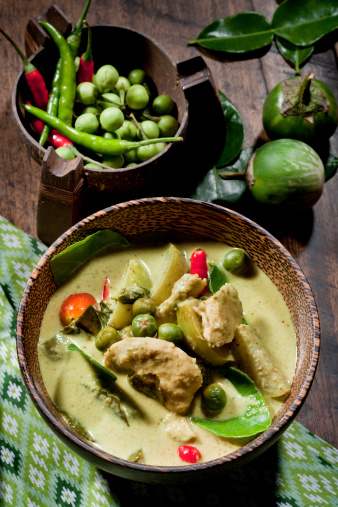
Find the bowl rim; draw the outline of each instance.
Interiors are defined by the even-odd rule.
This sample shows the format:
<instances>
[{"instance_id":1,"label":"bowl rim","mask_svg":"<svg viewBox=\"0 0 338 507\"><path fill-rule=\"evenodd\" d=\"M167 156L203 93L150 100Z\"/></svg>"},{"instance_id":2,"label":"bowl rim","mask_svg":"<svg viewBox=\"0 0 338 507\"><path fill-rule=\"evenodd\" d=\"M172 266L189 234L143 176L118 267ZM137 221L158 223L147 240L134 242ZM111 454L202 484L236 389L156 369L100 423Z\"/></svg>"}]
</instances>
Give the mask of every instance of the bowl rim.
<instances>
[{"instance_id":1,"label":"bowl rim","mask_svg":"<svg viewBox=\"0 0 338 507\"><path fill-rule=\"evenodd\" d=\"M231 462L237 462L238 458L249 455L255 450L259 454L265 450L267 446L272 445L287 428L299 411L307 396L313 381L318 363L320 346L320 327L318 310L311 287L302 270L286 248L271 234L261 226L252 220L237 212L219 205L189 198L173 197L149 197L127 201L113 205L92 214L80 221L62 234L45 252L34 269L28 281L22 296L18 312L16 332L16 342L19 365L26 387L39 412L52 426L59 438L65 439L70 442L69 446L75 451L79 446L84 454L92 456L99 461L102 469L109 471L112 466L122 467L131 471L140 472L175 474L183 475L196 471L202 471ZM151 205L153 203L183 203L235 216L259 231L262 235L270 240L275 249L283 255L296 273L303 288L311 310L310 316L312 324L312 344L305 376L296 396L291 405L282 418L241 448L227 455L208 461L186 466L161 466L130 462L112 455L89 443L52 415L40 397L34 381L29 372L22 352L23 347L22 323L25 310L25 303L29 299L32 286L42 267L50 258L57 248L75 231L86 226L101 216L112 213L118 213L120 209L133 206ZM296 373L299 356L297 350L297 361L295 367Z\"/></svg>"},{"instance_id":2,"label":"bowl rim","mask_svg":"<svg viewBox=\"0 0 338 507\"><path fill-rule=\"evenodd\" d=\"M39 143L30 133L25 127L19 114L20 108L20 104L18 104L19 92L19 82L24 76L24 69L18 73L14 83L11 96L11 108L13 117L17 127L20 131L38 151L42 160L46 154L48 148L42 147ZM127 174L132 173L145 166L151 161L152 163L157 160L175 144L171 142L160 152L149 160L139 163L134 167L128 167L113 169L101 169L85 168L85 172L96 174L96 173L117 174ZM146 39L156 46L171 63L177 72L177 64L170 54L161 43L158 42L153 38L138 30L121 25L105 24L93 24L90 29L93 30L104 27L111 28L117 28L123 30L132 32ZM175 136L181 136L186 127L188 120L188 101L184 96L185 106L180 124ZM45 47L41 47L28 58L29 63L42 52L47 51ZM183 95L185 94L182 88Z\"/></svg>"}]
</instances>

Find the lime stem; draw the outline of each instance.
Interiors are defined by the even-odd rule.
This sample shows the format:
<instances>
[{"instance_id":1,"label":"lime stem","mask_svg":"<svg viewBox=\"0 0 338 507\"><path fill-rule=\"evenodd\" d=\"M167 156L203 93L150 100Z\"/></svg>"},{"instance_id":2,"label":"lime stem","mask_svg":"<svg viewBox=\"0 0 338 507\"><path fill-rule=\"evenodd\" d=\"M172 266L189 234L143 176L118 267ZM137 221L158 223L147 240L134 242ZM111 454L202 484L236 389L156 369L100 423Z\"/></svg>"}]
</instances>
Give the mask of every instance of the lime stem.
<instances>
[{"instance_id":1,"label":"lime stem","mask_svg":"<svg viewBox=\"0 0 338 507\"><path fill-rule=\"evenodd\" d=\"M306 76L301 85L298 94L298 103L301 104L307 105L310 103L311 99L311 94L310 89L312 81L314 78L315 74L313 72Z\"/></svg>"}]
</instances>

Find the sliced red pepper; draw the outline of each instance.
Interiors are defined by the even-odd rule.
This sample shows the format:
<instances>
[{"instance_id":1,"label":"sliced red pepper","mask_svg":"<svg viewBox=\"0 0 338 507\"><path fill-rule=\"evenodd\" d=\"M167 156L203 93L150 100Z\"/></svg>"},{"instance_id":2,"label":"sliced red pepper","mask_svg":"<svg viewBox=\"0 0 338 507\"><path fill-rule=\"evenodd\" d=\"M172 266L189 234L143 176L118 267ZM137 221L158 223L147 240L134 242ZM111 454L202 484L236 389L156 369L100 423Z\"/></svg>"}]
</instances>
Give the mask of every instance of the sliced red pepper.
<instances>
[{"instance_id":1,"label":"sliced red pepper","mask_svg":"<svg viewBox=\"0 0 338 507\"><path fill-rule=\"evenodd\" d=\"M87 48L85 52L80 58L80 62L79 67L77 74L77 83L88 82L92 82L94 73L94 63L92 55L91 44L92 39L91 35L91 31L89 25L85 22L88 32L88 39Z\"/></svg>"},{"instance_id":2,"label":"sliced red pepper","mask_svg":"<svg viewBox=\"0 0 338 507\"><path fill-rule=\"evenodd\" d=\"M48 137L47 142L55 148L72 146L74 144L70 140L61 134L56 130L52 129ZM34 117L33 117L31 121L31 125L35 132L40 136L43 130L44 126L44 122ZM25 101L26 104L31 105L29 101Z\"/></svg>"},{"instance_id":3,"label":"sliced red pepper","mask_svg":"<svg viewBox=\"0 0 338 507\"><path fill-rule=\"evenodd\" d=\"M33 104L40 109L45 110L47 109L47 106L49 95L46 85L43 78L41 74L35 66L30 62L27 59L19 48L15 43L9 36L9 35L0 28L0 31L4 36L10 42L17 52L22 60L24 65L25 77L33 98Z\"/></svg>"},{"instance_id":4,"label":"sliced red pepper","mask_svg":"<svg viewBox=\"0 0 338 507\"><path fill-rule=\"evenodd\" d=\"M108 276L105 279L105 281L102 294L102 299L105 299L109 297L110 284L110 280Z\"/></svg>"},{"instance_id":5,"label":"sliced red pepper","mask_svg":"<svg viewBox=\"0 0 338 507\"><path fill-rule=\"evenodd\" d=\"M196 274L202 279L208 279L208 270L205 251L201 249L197 249L192 253L191 258L191 264L190 273L192 274ZM201 291L201 295L203 295L207 290L207 286Z\"/></svg>"},{"instance_id":6,"label":"sliced red pepper","mask_svg":"<svg viewBox=\"0 0 338 507\"><path fill-rule=\"evenodd\" d=\"M201 454L199 450L195 447L193 446L183 445L178 448L178 454L181 460L190 463L197 463L199 462L201 458Z\"/></svg>"}]
</instances>

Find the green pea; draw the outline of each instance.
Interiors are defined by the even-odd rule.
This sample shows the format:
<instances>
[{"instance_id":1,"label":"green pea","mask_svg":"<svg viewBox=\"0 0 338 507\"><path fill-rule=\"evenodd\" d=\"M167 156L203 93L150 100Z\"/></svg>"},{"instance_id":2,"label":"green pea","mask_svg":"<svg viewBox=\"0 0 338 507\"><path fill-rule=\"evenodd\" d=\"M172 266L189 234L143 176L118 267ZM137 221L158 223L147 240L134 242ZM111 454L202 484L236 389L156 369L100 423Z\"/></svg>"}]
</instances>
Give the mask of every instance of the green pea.
<instances>
[{"instance_id":1,"label":"green pea","mask_svg":"<svg viewBox=\"0 0 338 507\"><path fill-rule=\"evenodd\" d=\"M103 129L109 132L114 132L122 126L124 119L123 112L119 108L115 107L110 107L103 110L100 116L100 123Z\"/></svg>"},{"instance_id":2,"label":"green pea","mask_svg":"<svg viewBox=\"0 0 338 507\"><path fill-rule=\"evenodd\" d=\"M140 126L144 133L148 139L157 138L160 136L160 131L158 126L154 121L148 120L146 120L141 122Z\"/></svg>"},{"instance_id":3,"label":"green pea","mask_svg":"<svg viewBox=\"0 0 338 507\"><path fill-rule=\"evenodd\" d=\"M130 325L128 325L118 331L120 339L122 340L124 339L133 337L132 330L132 326Z\"/></svg>"},{"instance_id":4,"label":"green pea","mask_svg":"<svg viewBox=\"0 0 338 507\"><path fill-rule=\"evenodd\" d=\"M202 401L208 410L213 411L217 411L221 410L225 407L227 400L226 394L222 386L214 383L205 388L202 394Z\"/></svg>"},{"instance_id":5,"label":"green pea","mask_svg":"<svg viewBox=\"0 0 338 507\"><path fill-rule=\"evenodd\" d=\"M135 337L152 337L156 334L157 330L157 325L155 320L153 316L149 314L140 314L135 316L132 322L132 332Z\"/></svg>"},{"instance_id":6,"label":"green pea","mask_svg":"<svg viewBox=\"0 0 338 507\"><path fill-rule=\"evenodd\" d=\"M156 306L152 299L147 297L143 297L138 299L133 303L132 310L134 316L141 314L149 314L154 316L156 312Z\"/></svg>"},{"instance_id":7,"label":"green pea","mask_svg":"<svg viewBox=\"0 0 338 507\"><path fill-rule=\"evenodd\" d=\"M126 91L130 88L131 84L129 80L125 77L124 76L120 76L115 86L115 89L118 91L122 90Z\"/></svg>"},{"instance_id":8,"label":"green pea","mask_svg":"<svg viewBox=\"0 0 338 507\"><path fill-rule=\"evenodd\" d=\"M136 126L130 121L125 119L121 127L115 131L118 136L122 139L132 141L137 137L138 130Z\"/></svg>"},{"instance_id":9,"label":"green pea","mask_svg":"<svg viewBox=\"0 0 338 507\"><path fill-rule=\"evenodd\" d=\"M178 123L176 119L173 116L169 115L165 115L161 116L157 124L159 128L162 137L174 136L176 133L178 129Z\"/></svg>"},{"instance_id":10,"label":"green pea","mask_svg":"<svg viewBox=\"0 0 338 507\"><path fill-rule=\"evenodd\" d=\"M157 155L158 153L155 145L153 144L154 145L150 145L142 146L140 147L136 150L138 159L143 162L148 160Z\"/></svg>"},{"instance_id":11,"label":"green pea","mask_svg":"<svg viewBox=\"0 0 338 507\"><path fill-rule=\"evenodd\" d=\"M106 131L102 133L102 137L106 138L107 139L118 139L118 134L117 136L116 132L110 132Z\"/></svg>"},{"instance_id":12,"label":"green pea","mask_svg":"<svg viewBox=\"0 0 338 507\"><path fill-rule=\"evenodd\" d=\"M179 345L182 341L183 335L181 330L179 326L173 323L164 323L159 326L158 331L158 338L161 339L172 342L176 345Z\"/></svg>"},{"instance_id":13,"label":"green pea","mask_svg":"<svg viewBox=\"0 0 338 507\"><path fill-rule=\"evenodd\" d=\"M95 339L95 344L96 348L100 350L104 350L106 349L112 344L120 340L119 334L117 330L114 328L110 326L106 326L98 333Z\"/></svg>"},{"instance_id":14,"label":"green pea","mask_svg":"<svg viewBox=\"0 0 338 507\"><path fill-rule=\"evenodd\" d=\"M104 93L100 96L104 99L105 102L110 103L110 106L107 107L111 107L115 105L117 106L121 105L121 101L120 97L116 93L110 92L106 93ZM106 108L105 104L104 107Z\"/></svg>"},{"instance_id":15,"label":"green pea","mask_svg":"<svg viewBox=\"0 0 338 507\"><path fill-rule=\"evenodd\" d=\"M95 82L99 89L101 93L106 90L113 89L117 82L119 77L119 74L115 67L111 65L105 65L100 67L97 72L95 78Z\"/></svg>"},{"instance_id":16,"label":"green pea","mask_svg":"<svg viewBox=\"0 0 338 507\"><path fill-rule=\"evenodd\" d=\"M93 83L89 82L83 82L78 85L76 89L76 96L78 101L83 104L87 105L94 104L98 95L99 91L98 89Z\"/></svg>"},{"instance_id":17,"label":"green pea","mask_svg":"<svg viewBox=\"0 0 338 507\"><path fill-rule=\"evenodd\" d=\"M245 251L239 248L233 248L226 253L222 261L223 267L230 272L237 275L244 274L248 268L250 264L249 258Z\"/></svg>"},{"instance_id":18,"label":"green pea","mask_svg":"<svg viewBox=\"0 0 338 507\"><path fill-rule=\"evenodd\" d=\"M137 166L139 164L134 163L130 163L125 166L126 168L133 167Z\"/></svg>"},{"instance_id":19,"label":"green pea","mask_svg":"<svg viewBox=\"0 0 338 507\"><path fill-rule=\"evenodd\" d=\"M89 113L96 115L98 115L102 112L102 108L97 104L93 104L91 105L85 106L82 111L82 114Z\"/></svg>"},{"instance_id":20,"label":"green pea","mask_svg":"<svg viewBox=\"0 0 338 507\"><path fill-rule=\"evenodd\" d=\"M129 73L128 78L128 79L131 84L132 85L139 84L143 84L145 81L147 77L147 75L145 71L141 69L134 69Z\"/></svg>"},{"instance_id":21,"label":"green pea","mask_svg":"<svg viewBox=\"0 0 338 507\"><path fill-rule=\"evenodd\" d=\"M152 105L154 112L158 115L162 115L169 114L172 112L174 105L174 101L167 95L161 94L163 95L158 95L154 100Z\"/></svg>"},{"instance_id":22,"label":"green pea","mask_svg":"<svg viewBox=\"0 0 338 507\"><path fill-rule=\"evenodd\" d=\"M90 113L86 113L81 115L76 119L75 123L75 127L77 130L91 134L93 134L98 130L99 126L99 122L97 118L94 114Z\"/></svg>"},{"instance_id":23,"label":"green pea","mask_svg":"<svg viewBox=\"0 0 338 507\"><path fill-rule=\"evenodd\" d=\"M126 103L131 109L138 110L144 109L148 103L149 99L148 93L144 86L137 84L133 84L128 90L126 94Z\"/></svg>"},{"instance_id":24,"label":"green pea","mask_svg":"<svg viewBox=\"0 0 338 507\"><path fill-rule=\"evenodd\" d=\"M139 159L137 155L137 150L135 149L133 149L128 151L124 154L125 160L129 163L133 163L137 164L139 161Z\"/></svg>"},{"instance_id":25,"label":"green pea","mask_svg":"<svg viewBox=\"0 0 338 507\"><path fill-rule=\"evenodd\" d=\"M102 169L102 167L94 163L87 163L85 166L85 168L92 169Z\"/></svg>"},{"instance_id":26,"label":"green pea","mask_svg":"<svg viewBox=\"0 0 338 507\"><path fill-rule=\"evenodd\" d=\"M102 163L107 166L112 168L117 169L122 168L124 164L124 157L121 155L117 155L113 156L105 155L102 159Z\"/></svg>"},{"instance_id":27,"label":"green pea","mask_svg":"<svg viewBox=\"0 0 338 507\"><path fill-rule=\"evenodd\" d=\"M55 150L55 151L60 157L67 160L71 160L75 159L75 155L71 149L67 147L60 147Z\"/></svg>"},{"instance_id":28,"label":"green pea","mask_svg":"<svg viewBox=\"0 0 338 507\"><path fill-rule=\"evenodd\" d=\"M167 145L167 143L163 142L158 142L160 143L156 143L155 146L158 153L159 153L165 149Z\"/></svg>"}]
</instances>

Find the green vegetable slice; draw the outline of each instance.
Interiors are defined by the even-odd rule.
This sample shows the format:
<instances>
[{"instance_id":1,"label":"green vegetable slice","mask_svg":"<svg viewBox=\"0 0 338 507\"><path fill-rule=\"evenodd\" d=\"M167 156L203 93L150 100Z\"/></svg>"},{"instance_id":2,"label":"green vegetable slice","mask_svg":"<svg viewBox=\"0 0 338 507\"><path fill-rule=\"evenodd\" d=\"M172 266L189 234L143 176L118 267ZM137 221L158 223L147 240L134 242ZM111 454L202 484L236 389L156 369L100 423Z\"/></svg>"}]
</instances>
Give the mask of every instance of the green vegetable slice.
<instances>
[{"instance_id":1,"label":"green vegetable slice","mask_svg":"<svg viewBox=\"0 0 338 507\"><path fill-rule=\"evenodd\" d=\"M244 140L244 127L243 122L239 113L235 106L232 103L221 91L219 91L220 99L226 122L226 139L222 154L216 164L217 169L218 168L225 166L235 159L241 152Z\"/></svg>"},{"instance_id":2,"label":"green vegetable slice","mask_svg":"<svg viewBox=\"0 0 338 507\"><path fill-rule=\"evenodd\" d=\"M191 44L198 44L206 48L218 51L237 53L243 53L259 49L272 43L274 35L270 25L266 18L261 14L254 12L248 12L246 13L240 13L236 15L222 19L216 20L204 28L196 40L188 42Z\"/></svg>"},{"instance_id":3,"label":"green vegetable slice","mask_svg":"<svg viewBox=\"0 0 338 507\"><path fill-rule=\"evenodd\" d=\"M219 436L230 438L240 438L253 436L266 430L272 422L270 417L269 410L262 395L251 380L243 373L231 367L221 367L220 370L224 375L235 387L241 396L252 398L253 403L249 405L244 415L224 421L218 421L191 417L192 421L201 427Z\"/></svg>"},{"instance_id":4,"label":"green vegetable slice","mask_svg":"<svg viewBox=\"0 0 338 507\"><path fill-rule=\"evenodd\" d=\"M295 45L304 46L308 46L313 44L325 35L338 28L338 4L336 0L296 0L284 0L281 5L277 8L272 19L272 28L275 34L287 40Z\"/></svg>"},{"instance_id":5,"label":"green vegetable slice","mask_svg":"<svg viewBox=\"0 0 338 507\"><path fill-rule=\"evenodd\" d=\"M55 284L59 286L65 279L94 255L103 249L111 245L130 246L130 244L124 236L117 232L109 229L102 229L90 235L83 240L75 243L51 259L50 264L51 270L54 278Z\"/></svg>"},{"instance_id":6,"label":"green vegetable slice","mask_svg":"<svg viewBox=\"0 0 338 507\"><path fill-rule=\"evenodd\" d=\"M314 50L314 45L306 47L299 47L284 39L280 37L276 36L276 45L280 53L285 59L294 64L297 74L300 74L300 65L304 62L310 57Z\"/></svg>"},{"instance_id":7,"label":"green vegetable slice","mask_svg":"<svg viewBox=\"0 0 338 507\"><path fill-rule=\"evenodd\" d=\"M98 370L99 370L100 374L104 376L110 380L115 381L117 380L117 378L113 372L106 368L97 361L88 355L81 349L76 345L72 343L68 346L68 350L75 351L76 351L80 353Z\"/></svg>"}]
</instances>

